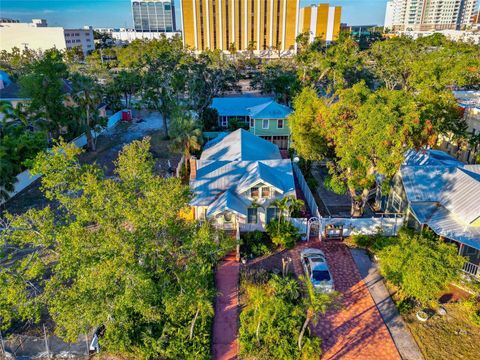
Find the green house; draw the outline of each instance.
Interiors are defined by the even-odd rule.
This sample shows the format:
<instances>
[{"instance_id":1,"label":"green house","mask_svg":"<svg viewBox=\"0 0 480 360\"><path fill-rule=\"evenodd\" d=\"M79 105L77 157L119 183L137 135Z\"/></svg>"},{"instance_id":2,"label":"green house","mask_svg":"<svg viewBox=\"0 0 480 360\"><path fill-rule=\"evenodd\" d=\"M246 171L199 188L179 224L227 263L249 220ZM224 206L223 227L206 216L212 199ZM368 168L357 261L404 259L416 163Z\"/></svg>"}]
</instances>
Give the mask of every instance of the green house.
<instances>
[{"instance_id":1,"label":"green house","mask_svg":"<svg viewBox=\"0 0 480 360\"><path fill-rule=\"evenodd\" d=\"M223 98L214 98L212 103L211 108L216 109L218 113L218 126L224 129L228 128L232 121L236 121L245 124L246 128L255 135L265 139L275 144L282 150L288 149L290 142L290 137L291 133L288 124L288 115L293 111L288 107L278 103L272 97L225 97Z\"/></svg>"}]
</instances>

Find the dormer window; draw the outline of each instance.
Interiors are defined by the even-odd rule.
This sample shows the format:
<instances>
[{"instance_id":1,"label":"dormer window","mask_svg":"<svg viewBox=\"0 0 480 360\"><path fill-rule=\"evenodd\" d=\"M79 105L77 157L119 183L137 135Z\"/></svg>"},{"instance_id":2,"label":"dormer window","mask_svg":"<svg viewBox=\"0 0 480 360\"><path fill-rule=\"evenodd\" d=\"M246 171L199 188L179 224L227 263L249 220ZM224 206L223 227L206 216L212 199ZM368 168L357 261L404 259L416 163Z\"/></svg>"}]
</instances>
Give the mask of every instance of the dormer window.
<instances>
[{"instance_id":1,"label":"dormer window","mask_svg":"<svg viewBox=\"0 0 480 360\"><path fill-rule=\"evenodd\" d=\"M251 198L258 198L259 196L259 188L257 187L252 187L250 191L250 194Z\"/></svg>"},{"instance_id":2,"label":"dormer window","mask_svg":"<svg viewBox=\"0 0 480 360\"><path fill-rule=\"evenodd\" d=\"M270 198L271 194L271 190L270 187L262 187L261 190L262 198Z\"/></svg>"}]
</instances>

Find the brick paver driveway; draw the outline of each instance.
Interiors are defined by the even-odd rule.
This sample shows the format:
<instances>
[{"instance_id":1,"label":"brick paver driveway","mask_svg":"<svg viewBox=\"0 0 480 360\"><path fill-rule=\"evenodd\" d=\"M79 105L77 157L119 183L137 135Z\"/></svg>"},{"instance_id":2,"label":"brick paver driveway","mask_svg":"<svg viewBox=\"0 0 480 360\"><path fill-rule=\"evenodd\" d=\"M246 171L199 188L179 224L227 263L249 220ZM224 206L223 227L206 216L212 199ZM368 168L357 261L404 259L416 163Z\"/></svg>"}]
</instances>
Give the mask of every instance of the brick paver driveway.
<instances>
[{"instance_id":1,"label":"brick paver driveway","mask_svg":"<svg viewBox=\"0 0 480 360\"><path fill-rule=\"evenodd\" d=\"M235 254L232 253L222 260L218 266L215 276L215 281L218 294L215 301L215 314L213 328L212 360L232 360L237 359L238 353L238 294L239 272L239 264L235 259Z\"/></svg>"},{"instance_id":2,"label":"brick paver driveway","mask_svg":"<svg viewBox=\"0 0 480 360\"><path fill-rule=\"evenodd\" d=\"M294 270L298 275L303 273L299 258L300 248L309 247L321 248L325 253L334 280L336 290L342 293L341 307L330 311L320 320L312 331L323 339L323 354L322 359L363 360L361 359L390 360L401 359L385 324L382 319L367 288L361 279L359 272L347 247L339 242L311 242L299 244L299 246L291 252L294 259Z\"/></svg>"}]
</instances>

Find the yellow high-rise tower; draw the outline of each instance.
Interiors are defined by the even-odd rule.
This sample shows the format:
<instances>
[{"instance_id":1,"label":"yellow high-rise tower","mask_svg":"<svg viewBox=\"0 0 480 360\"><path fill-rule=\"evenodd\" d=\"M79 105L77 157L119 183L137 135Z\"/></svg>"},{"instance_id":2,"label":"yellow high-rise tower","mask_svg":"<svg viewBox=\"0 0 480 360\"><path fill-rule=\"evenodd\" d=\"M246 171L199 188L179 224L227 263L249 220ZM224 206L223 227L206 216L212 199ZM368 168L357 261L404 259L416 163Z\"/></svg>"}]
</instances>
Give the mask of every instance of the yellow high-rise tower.
<instances>
[{"instance_id":1,"label":"yellow high-rise tower","mask_svg":"<svg viewBox=\"0 0 480 360\"><path fill-rule=\"evenodd\" d=\"M327 4L316 5L300 9L298 0L181 0L181 7L184 45L197 51L218 49L228 51L234 48L239 51L252 50L261 52L266 50L291 51L296 50L296 38L298 34L309 31L312 41L316 36L328 41L334 40L339 36L341 7L331 7Z\"/></svg>"}]
</instances>

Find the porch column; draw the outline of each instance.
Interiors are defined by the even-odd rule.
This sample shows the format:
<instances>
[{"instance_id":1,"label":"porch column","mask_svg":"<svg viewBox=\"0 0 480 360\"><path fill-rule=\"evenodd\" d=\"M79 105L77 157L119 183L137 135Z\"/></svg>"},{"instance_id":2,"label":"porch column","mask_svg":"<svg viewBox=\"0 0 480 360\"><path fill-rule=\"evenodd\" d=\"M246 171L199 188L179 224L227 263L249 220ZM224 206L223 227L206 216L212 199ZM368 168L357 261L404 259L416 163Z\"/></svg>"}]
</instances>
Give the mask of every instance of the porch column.
<instances>
[{"instance_id":1,"label":"porch column","mask_svg":"<svg viewBox=\"0 0 480 360\"><path fill-rule=\"evenodd\" d=\"M461 255L463 254L464 246L464 244L462 243L460 243L459 252L458 254Z\"/></svg>"}]
</instances>

